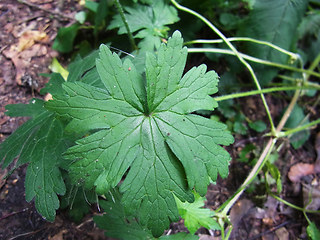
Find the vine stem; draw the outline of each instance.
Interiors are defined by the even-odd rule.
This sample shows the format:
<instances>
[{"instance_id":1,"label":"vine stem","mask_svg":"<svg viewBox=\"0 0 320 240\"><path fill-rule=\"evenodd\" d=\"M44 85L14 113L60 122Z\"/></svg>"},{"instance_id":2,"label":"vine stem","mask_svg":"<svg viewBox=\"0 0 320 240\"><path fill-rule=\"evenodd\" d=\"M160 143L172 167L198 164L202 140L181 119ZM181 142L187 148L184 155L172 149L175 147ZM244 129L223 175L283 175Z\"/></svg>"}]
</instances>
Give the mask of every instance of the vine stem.
<instances>
[{"instance_id":1,"label":"vine stem","mask_svg":"<svg viewBox=\"0 0 320 240\"><path fill-rule=\"evenodd\" d=\"M219 29L218 29L208 20L204 17L198 13L177 3L175 0L171 0L172 4L178 9L189 13L195 16L201 20L213 30L227 45L232 51L235 55L245 66L249 71L252 77L257 88L257 89L261 91L261 87L259 82L251 66L241 55L237 50L230 42L222 33ZM271 132L274 133L275 129L272 117L270 112L269 107L263 93L259 93L262 100L269 120L271 127Z\"/></svg>"},{"instance_id":2,"label":"vine stem","mask_svg":"<svg viewBox=\"0 0 320 240\"><path fill-rule=\"evenodd\" d=\"M292 129L282 132L278 133L279 137L285 137L300 131L307 129L320 123L320 119L318 119L309 123L296 128Z\"/></svg>"},{"instance_id":3,"label":"vine stem","mask_svg":"<svg viewBox=\"0 0 320 240\"><path fill-rule=\"evenodd\" d=\"M291 59L295 60L299 58L300 58L298 54L288 51L280 47L269 42L255 39L247 37L230 37L232 38L227 38L229 42L238 41L247 41L263 45L266 45L278 51L290 56ZM206 39L198 39L196 40L190 41L185 43L185 45L195 44L200 43L206 43L210 44L223 43L223 40L221 39L208 40Z\"/></svg>"},{"instance_id":4,"label":"vine stem","mask_svg":"<svg viewBox=\"0 0 320 240\"><path fill-rule=\"evenodd\" d=\"M126 28L129 39L130 42L133 49L134 50L138 50L138 48L136 44L135 43L133 36L131 32L127 21L125 17L124 11L122 7L122 5L121 5L119 0L116 0L114 1L117 9L125 26L125 28Z\"/></svg>"},{"instance_id":5,"label":"vine stem","mask_svg":"<svg viewBox=\"0 0 320 240\"><path fill-rule=\"evenodd\" d=\"M244 97L255 95L257 95L261 93L268 93L282 91L289 91L296 90L300 87L294 86L285 86L283 87L279 87L267 88L260 90L262 91L256 90L255 90L244 92L237 93L219 96L214 98L217 102L226 100ZM320 89L320 86L314 87L316 86L307 86L309 85L301 87L301 89L307 90L305 89Z\"/></svg>"},{"instance_id":6,"label":"vine stem","mask_svg":"<svg viewBox=\"0 0 320 240\"><path fill-rule=\"evenodd\" d=\"M285 204L290 207L303 212L310 213L320 213L320 211L318 210L311 210L299 207L281 198L277 196L271 192L269 192L269 195L279 201Z\"/></svg>"},{"instance_id":7,"label":"vine stem","mask_svg":"<svg viewBox=\"0 0 320 240\"><path fill-rule=\"evenodd\" d=\"M308 70L300 68L292 67L287 65L264 60L257 58L241 53L237 52L242 58L253 62L278 68L285 69L297 72L304 73L318 77L320 77L320 74L308 69ZM201 53L206 52L215 53L219 53L237 56L234 52L227 49L211 48L188 48L188 52L193 53Z\"/></svg>"}]
</instances>

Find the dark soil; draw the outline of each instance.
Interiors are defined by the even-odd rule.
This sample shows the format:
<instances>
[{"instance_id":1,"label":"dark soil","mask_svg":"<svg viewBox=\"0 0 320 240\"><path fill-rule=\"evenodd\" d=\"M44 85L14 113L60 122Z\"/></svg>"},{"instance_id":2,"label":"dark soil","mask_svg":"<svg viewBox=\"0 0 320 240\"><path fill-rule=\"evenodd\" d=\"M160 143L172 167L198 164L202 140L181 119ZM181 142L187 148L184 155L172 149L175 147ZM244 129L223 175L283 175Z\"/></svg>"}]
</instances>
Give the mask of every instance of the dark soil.
<instances>
[{"instance_id":1,"label":"dark soil","mask_svg":"<svg viewBox=\"0 0 320 240\"><path fill-rule=\"evenodd\" d=\"M26 103L33 97L43 98L38 91L46 84L47 78L39 76L39 73L49 73L48 69L53 57L60 56L50 48L59 27L68 25L72 23L72 17L80 7L77 1L51 0L47 1L37 0L28 0L33 6L13 0L2 0L0 4L0 124L0 143L27 119L23 118L10 118L4 114L5 110L4 106L8 104ZM1 179L8 173L4 170L0 170L0 239L107 239L101 230L97 229L92 220L92 215L98 212L96 206L92 207L91 213L86 216L80 224L72 222L65 211L58 211L55 223L46 222L36 211L33 202L26 203L24 193L24 180L26 165L16 169L8 179ZM307 225L303 214L264 194L264 184L260 183L251 188L253 192L247 191L231 210L230 217L235 228L230 239L307 239L306 230ZM288 173L293 165L301 162L313 164L317 156L314 145L317 128L311 131L312 137L303 147L297 150L293 149L287 141L283 141L278 144L279 152L279 157L276 163L282 175L283 189L280 196L286 200L299 206L303 206L306 193L302 195L304 189L311 186L319 192L319 177L314 174L305 174L301 180L293 183L288 178ZM206 206L211 209L215 209L222 205L240 186L251 169L249 164L236 161L239 153L247 144L252 143L261 152L265 140L262 136L252 132L251 137L235 136L236 142L228 150L232 155L233 160L230 166L230 175L226 180L219 179L216 185L211 185L208 190ZM266 118L262 104L257 96L239 100L242 110L249 119L254 120ZM270 105L272 114L275 119L280 116L288 101L280 96L268 96L267 100ZM21 50L21 42L23 38L28 39L27 31L38 31L37 33L45 33L45 37L35 40L30 47ZM198 233L202 240L207 239L219 239L219 232L200 229ZM182 221L171 225L169 232L187 231ZM315 119L319 112L315 111L311 118ZM319 202L319 195L313 198ZM318 219L310 215L312 221ZM262 180L263 176L257 176Z\"/></svg>"}]
</instances>

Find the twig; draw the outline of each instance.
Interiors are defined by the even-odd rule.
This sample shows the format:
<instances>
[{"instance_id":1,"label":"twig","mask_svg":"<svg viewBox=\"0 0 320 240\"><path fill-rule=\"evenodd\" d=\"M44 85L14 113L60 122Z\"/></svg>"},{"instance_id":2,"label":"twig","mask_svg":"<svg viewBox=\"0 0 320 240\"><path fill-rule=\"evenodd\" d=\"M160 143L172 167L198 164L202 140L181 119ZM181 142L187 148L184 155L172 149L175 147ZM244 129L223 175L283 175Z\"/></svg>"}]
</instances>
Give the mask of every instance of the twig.
<instances>
[{"instance_id":1,"label":"twig","mask_svg":"<svg viewBox=\"0 0 320 240\"><path fill-rule=\"evenodd\" d=\"M38 232L43 230L43 228L41 229L39 229L35 231L25 233L19 234L13 237L8 239L9 240L13 240L18 238L23 237L34 234L38 233Z\"/></svg>"},{"instance_id":2,"label":"twig","mask_svg":"<svg viewBox=\"0 0 320 240\"><path fill-rule=\"evenodd\" d=\"M53 15L59 16L59 17L73 21L75 20L74 18L66 15L62 13L46 9L42 7L26 1L24 0L17 0L19 3L24 4L30 7L35 8L42 11L46 12Z\"/></svg>"},{"instance_id":3,"label":"twig","mask_svg":"<svg viewBox=\"0 0 320 240\"><path fill-rule=\"evenodd\" d=\"M16 212L13 212L1 217L0 220L1 222L4 218L5 219L12 216L26 211L30 209L29 208L25 208L21 210Z\"/></svg>"}]
</instances>

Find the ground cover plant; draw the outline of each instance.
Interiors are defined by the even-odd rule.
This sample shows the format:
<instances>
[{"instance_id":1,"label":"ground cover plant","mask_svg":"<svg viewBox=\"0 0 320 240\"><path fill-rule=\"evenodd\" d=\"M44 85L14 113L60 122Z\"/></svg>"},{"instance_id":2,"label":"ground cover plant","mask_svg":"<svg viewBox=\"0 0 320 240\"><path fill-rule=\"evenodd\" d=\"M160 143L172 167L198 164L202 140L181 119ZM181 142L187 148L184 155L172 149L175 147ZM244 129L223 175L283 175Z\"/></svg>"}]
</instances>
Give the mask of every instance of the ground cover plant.
<instances>
[{"instance_id":1,"label":"ground cover plant","mask_svg":"<svg viewBox=\"0 0 320 240\"><path fill-rule=\"evenodd\" d=\"M88 209L85 205L89 202L95 203L105 211L104 216L95 216L94 220L109 236L122 239L197 239L195 232L201 227L217 231L221 238L227 239L231 236L233 225L229 218L230 210L246 190L255 192L263 182L264 193L303 213L307 222L307 235L316 240L319 233L311 214L318 214L317 208L299 207L281 198L283 177L277 166L278 152L283 145L282 139L287 138L294 149L301 148L311 135L311 128L315 128L320 120L312 118L303 107L303 101L310 97L314 110L318 105L319 75L319 49L318 5L317 1L247 1L216 1L214 6L208 0L197 6L195 1L186 2L191 8L185 7L173 0L167 1L114 2L104 1L96 2L86 1L84 10L76 15L77 22L66 28L60 29L53 47L62 52L73 52L73 60L66 71L55 60L48 84L40 92L52 95L52 100L31 99L29 104L8 105L6 114L13 117L26 116L32 118L19 128L0 145L0 157L3 168L10 167L11 171L28 162L25 184L27 201L34 200L37 211L49 221L53 221L60 206L69 207L78 218L84 215ZM253 166L248 175L232 196L214 211L203 208L208 186L216 181L219 176L227 179L229 171L230 155L223 147L233 143L234 137L249 136L250 131L264 137L260 150L253 144L245 145L239 155L238 161ZM262 119L248 120L237 99L254 95L259 96L265 113ZM205 65L191 66L185 71L188 53L202 53L213 62L227 64L220 77ZM288 105L276 119L272 114L265 93L284 93ZM184 219L184 223L190 233L161 236L171 223L178 220L179 216ZM210 29L217 39L202 39L192 40L202 27ZM81 31L91 31L93 43L81 38ZM193 24L194 32L188 26L188 21L191 17L198 21ZM114 38L100 34L107 30ZM188 16L182 15L179 22L178 10ZM315 164L312 174L319 173ZM217 96L218 88L221 95Z\"/></svg>"}]
</instances>

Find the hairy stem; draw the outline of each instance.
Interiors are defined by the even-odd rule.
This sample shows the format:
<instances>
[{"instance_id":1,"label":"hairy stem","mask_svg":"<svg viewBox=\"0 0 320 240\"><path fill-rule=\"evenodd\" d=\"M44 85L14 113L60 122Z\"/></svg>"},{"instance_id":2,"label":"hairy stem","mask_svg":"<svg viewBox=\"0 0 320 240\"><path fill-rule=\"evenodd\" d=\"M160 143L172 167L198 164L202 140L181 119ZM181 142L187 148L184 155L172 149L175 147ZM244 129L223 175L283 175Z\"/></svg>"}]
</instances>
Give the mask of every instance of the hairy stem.
<instances>
[{"instance_id":1,"label":"hairy stem","mask_svg":"<svg viewBox=\"0 0 320 240\"><path fill-rule=\"evenodd\" d=\"M266 45L284 54L289 55L291 59L295 60L299 58L299 55L295 53L288 51L280 47L269 42L255 39L247 37L230 37L232 38L227 38L229 42L238 41L247 41L252 42L263 45ZM199 40L195 40L187 42L184 44L187 45L201 43L206 43L210 44L223 43L223 40L221 39L210 40L202 39L197 39Z\"/></svg>"},{"instance_id":2,"label":"hairy stem","mask_svg":"<svg viewBox=\"0 0 320 240\"><path fill-rule=\"evenodd\" d=\"M125 17L124 12L119 0L116 0L114 1L117 9L125 26L125 28L126 28L129 39L130 42L133 49L134 50L138 50L138 48L136 44L135 43L133 36L131 32L127 21Z\"/></svg>"},{"instance_id":3,"label":"hairy stem","mask_svg":"<svg viewBox=\"0 0 320 240\"><path fill-rule=\"evenodd\" d=\"M253 62L278 68L285 69L297 72L304 73L318 77L320 77L319 73L313 71L300 68L293 67L288 65L277 63L253 57L242 53L238 53L242 58L250 61ZM188 52L193 53L201 53L205 52L209 53L220 53L224 54L238 56L232 51L227 49L213 48L188 48Z\"/></svg>"},{"instance_id":4,"label":"hairy stem","mask_svg":"<svg viewBox=\"0 0 320 240\"><path fill-rule=\"evenodd\" d=\"M314 87L316 86L307 86L309 85L301 87L293 86L291 86L275 87L263 89L261 91L257 90L255 90L244 92L230 94L221 96L215 97L214 98L217 102L226 100L244 97L260 94L261 92L263 93L267 93L283 91L290 91L297 90L298 88L303 90L310 89L320 89L320 86Z\"/></svg>"}]
</instances>

